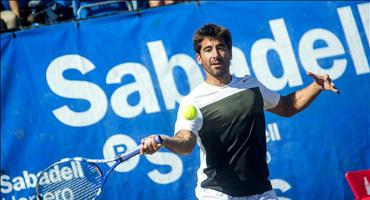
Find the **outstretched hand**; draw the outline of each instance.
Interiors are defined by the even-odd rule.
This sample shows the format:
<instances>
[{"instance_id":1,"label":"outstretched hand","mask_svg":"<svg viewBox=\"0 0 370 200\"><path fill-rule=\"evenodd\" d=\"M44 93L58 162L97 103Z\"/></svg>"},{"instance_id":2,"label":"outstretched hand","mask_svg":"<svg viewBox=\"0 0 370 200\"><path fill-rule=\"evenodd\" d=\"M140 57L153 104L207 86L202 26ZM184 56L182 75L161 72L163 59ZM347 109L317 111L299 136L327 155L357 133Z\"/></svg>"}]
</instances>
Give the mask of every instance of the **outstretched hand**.
<instances>
[{"instance_id":1,"label":"outstretched hand","mask_svg":"<svg viewBox=\"0 0 370 200\"><path fill-rule=\"evenodd\" d=\"M158 135L152 135L142 139L141 142L140 150L140 154L152 154L158 151L162 146L162 144L157 143L155 139Z\"/></svg>"},{"instance_id":2,"label":"outstretched hand","mask_svg":"<svg viewBox=\"0 0 370 200\"><path fill-rule=\"evenodd\" d=\"M334 92L338 94L339 94L339 90L335 87L335 84L334 84L329 76L330 75L324 74L326 75L321 75L315 74L311 72L306 72L306 74L314 79L317 85L321 87L322 90L329 90Z\"/></svg>"}]
</instances>

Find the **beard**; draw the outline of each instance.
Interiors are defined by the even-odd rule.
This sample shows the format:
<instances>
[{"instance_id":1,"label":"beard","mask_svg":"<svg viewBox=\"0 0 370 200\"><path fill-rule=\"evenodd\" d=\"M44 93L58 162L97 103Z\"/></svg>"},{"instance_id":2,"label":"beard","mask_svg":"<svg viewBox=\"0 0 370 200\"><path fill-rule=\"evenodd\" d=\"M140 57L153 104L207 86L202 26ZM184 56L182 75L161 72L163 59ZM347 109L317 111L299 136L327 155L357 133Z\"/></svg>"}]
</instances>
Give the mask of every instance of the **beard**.
<instances>
[{"instance_id":1,"label":"beard","mask_svg":"<svg viewBox=\"0 0 370 200\"><path fill-rule=\"evenodd\" d=\"M213 70L213 73L212 74L214 77L221 78L228 74L225 68L223 68L219 70Z\"/></svg>"},{"instance_id":2,"label":"beard","mask_svg":"<svg viewBox=\"0 0 370 200\"><path fill-rule=\"evenodd\" d=\"M219 67L215 68L214 66L210 65L206 66L208 67L204 67L204 69L208 75L209 75L217 79L224 79L229 76L230 76L229 69L230 68L226 65L221 66L223 67Z\"/></svg>"},{"instance_id":3,"label":"beard","mask_svg":"<svg viewBox=\"0 0 370 200\"><path fill-rule=\"evenodd\" d=\"M224 63L220 66L214 66L210 64L208 67L209 71L210 69L210 74L217 78L221 78L225 76L228 76L229 74L229 63Z\"/></svg>"}]
</instances>

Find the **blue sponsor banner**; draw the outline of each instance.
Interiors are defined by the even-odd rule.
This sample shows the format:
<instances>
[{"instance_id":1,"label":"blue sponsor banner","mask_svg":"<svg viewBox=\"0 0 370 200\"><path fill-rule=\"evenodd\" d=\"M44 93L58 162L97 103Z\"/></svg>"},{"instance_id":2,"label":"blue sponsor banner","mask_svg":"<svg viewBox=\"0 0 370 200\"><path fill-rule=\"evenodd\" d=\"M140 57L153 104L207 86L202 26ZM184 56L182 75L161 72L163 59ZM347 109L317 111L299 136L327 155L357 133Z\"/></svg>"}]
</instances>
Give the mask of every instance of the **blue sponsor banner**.
<instances>
[{"instance_id":1,"label":"blue sponsor banner","mask_svg":"<svg viewBox=\"0 0 370 200\"><path fill-rule=\"evenodd\" d=\"M305 71L329 74L343 94L324 92L304 111L290 118L284 118L266 112L266 137L268 145L267 159L270 169L270 178L278 196L283 199L349 199L353 197L343 175L346 171L370 168L370 59L370 3L366 2L253 2L225 2L212 1L197 3L191 2L141 11L137 13L127 13L75 22L64 23L11 33L1 34L1 200L35 199L36 174L55 161L67 157L110 158L138 145L143 137L156 133L172 135L179 101L204 79L202 68L197 64L192 47L192 33L206 23L216 23L229 28L233 35L233 57L231 70L236 76L252 75L268 87L285 95L303 88L313 80L305 75ZM196 171L199 165L198 147L191 155L183 156L172 153L165 149L153 155L138 156L120 165L108 180L103 193L103 199L195 199ZM103 164L103 171L110 167Z\"/></svg>"}]
</instances>

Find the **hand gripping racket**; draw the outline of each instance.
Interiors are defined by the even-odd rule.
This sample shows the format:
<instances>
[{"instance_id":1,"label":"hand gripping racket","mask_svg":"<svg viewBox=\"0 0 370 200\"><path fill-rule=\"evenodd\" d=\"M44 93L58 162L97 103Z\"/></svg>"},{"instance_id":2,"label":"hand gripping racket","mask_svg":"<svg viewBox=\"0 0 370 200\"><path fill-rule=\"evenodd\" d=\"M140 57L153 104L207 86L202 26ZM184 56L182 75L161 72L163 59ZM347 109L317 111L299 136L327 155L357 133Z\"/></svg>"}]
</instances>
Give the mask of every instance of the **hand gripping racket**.
<instances>
[{"instance_id":1,"label":"hand gripping racket","mask_svg":"<svg viewBox=\"0 0 370 200\"><path fill-rule=\"evenodd\" d=\"M78 157L63 159L51 165L39 174L36 186L37 199L42 200L56 199L61 200L94 200L99 196L106 181L111 172L121 163L140 153L140 144L137 148L111 159L90 159ZM107 163L109 162L115 162L104 175L97 164ZM160 136L155 136L155 140L157 144L161 144L162 140Z\"/></svg>"}]
</instances>

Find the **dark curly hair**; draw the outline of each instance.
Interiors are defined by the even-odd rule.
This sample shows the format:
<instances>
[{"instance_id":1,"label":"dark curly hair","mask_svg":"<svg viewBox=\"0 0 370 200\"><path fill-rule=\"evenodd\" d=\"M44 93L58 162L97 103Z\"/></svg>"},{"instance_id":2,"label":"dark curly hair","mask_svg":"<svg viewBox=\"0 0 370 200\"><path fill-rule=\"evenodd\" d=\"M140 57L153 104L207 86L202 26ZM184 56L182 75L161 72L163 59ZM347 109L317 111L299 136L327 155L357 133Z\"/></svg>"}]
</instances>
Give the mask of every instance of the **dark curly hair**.
<instances>
[{"instance_id":1,"label":"dark curly hair","mask_svg":"<svg viewBox=\"0 0 370 200\"><path fill-rule=\"evenodd\" d=\"M200 53L201 46L201 42L207 37L210 38L214 38L219 40L223 40L226 44L228 49L231 51L232 45L232 38L230 33L229 30L221 26L219 26L215 24L206 24L195 32L193 36L193 46L194 50L196 53Z\"/></svg>"}]
</instances>

